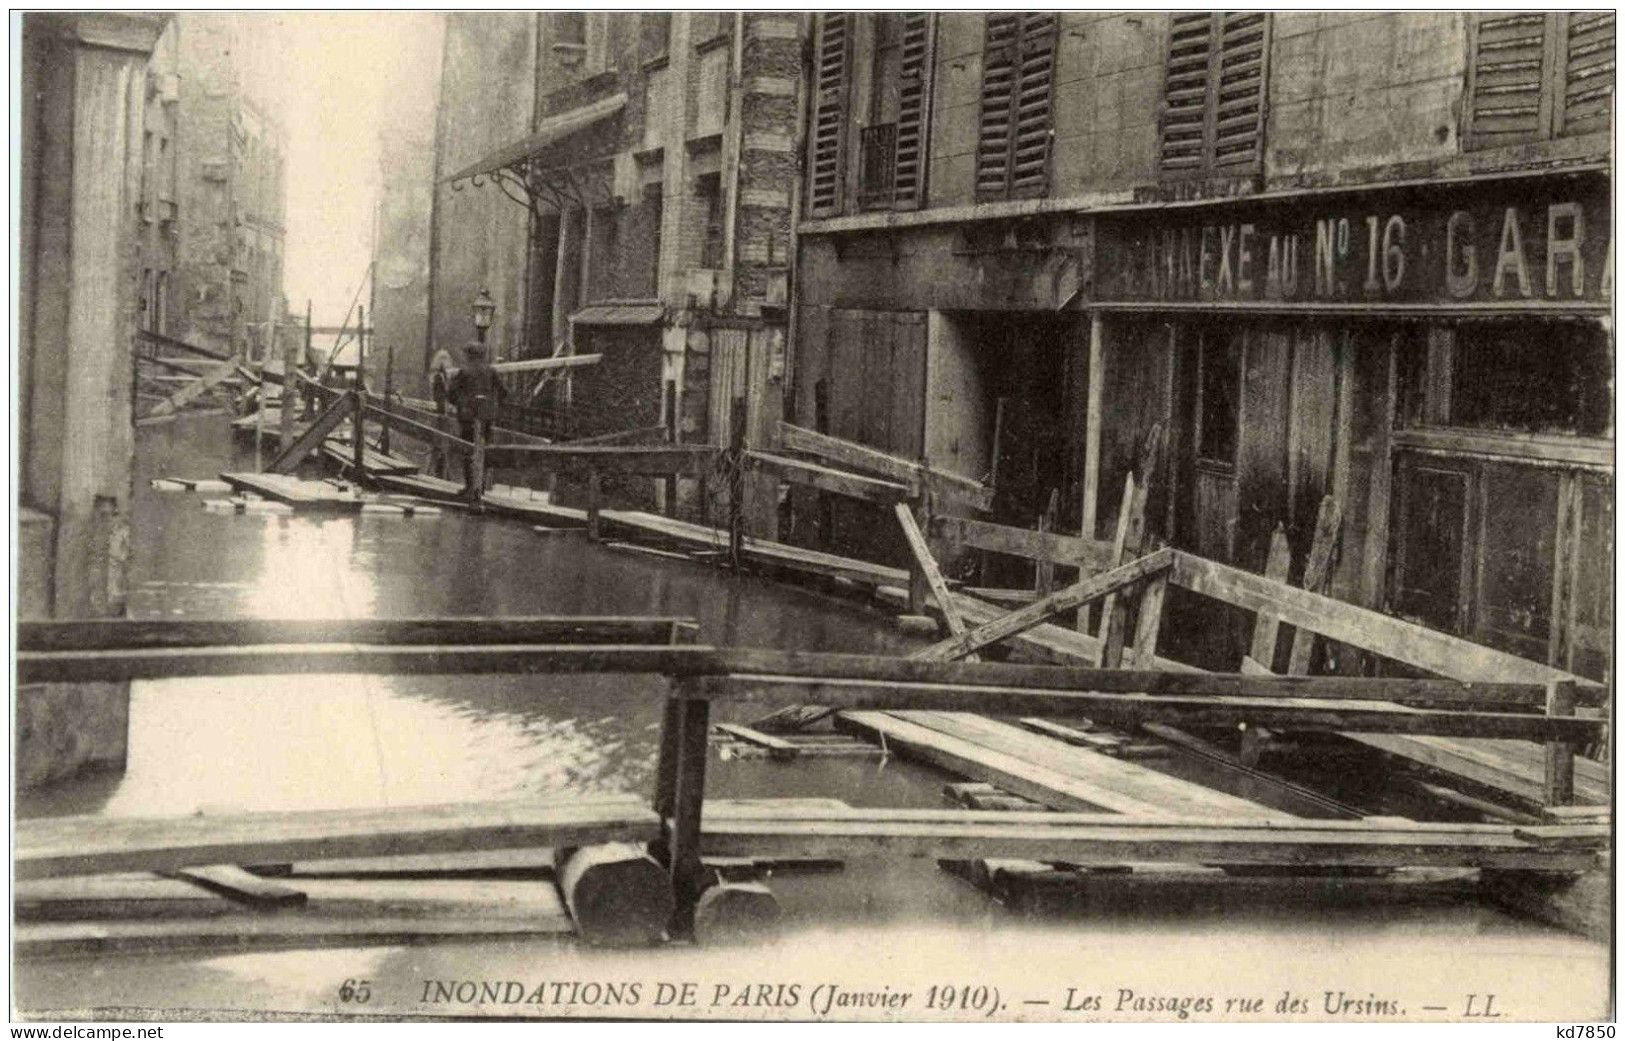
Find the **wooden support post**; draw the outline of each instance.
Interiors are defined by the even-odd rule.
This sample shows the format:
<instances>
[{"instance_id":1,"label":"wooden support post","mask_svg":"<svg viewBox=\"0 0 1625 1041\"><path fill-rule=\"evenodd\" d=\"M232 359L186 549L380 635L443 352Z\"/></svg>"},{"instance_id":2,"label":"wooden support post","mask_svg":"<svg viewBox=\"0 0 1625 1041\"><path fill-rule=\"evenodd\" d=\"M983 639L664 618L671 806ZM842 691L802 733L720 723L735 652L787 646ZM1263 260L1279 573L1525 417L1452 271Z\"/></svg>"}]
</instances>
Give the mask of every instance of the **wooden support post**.
<instances>
[{"instance_id":1,"label":"wooden support post","mask_svg":"<svg viewBox=\"0 0 1625 1041\"><path fill-rule=\"evenodd\" d=\"M1135 476L1131 473L1125 477L1117 522L1108 565L1114 567L1122 563L1127 555L1130 519L1136 487ZM1116 596L1109 596L1103 603L1101 618L1095 633L1104 641L1107 636ZM1078 631L1087 631L1088 609L1080 609L1078 616Z\"/></svg>"},{"instance_id":2,"label":"wooden support post","mask_svg":"<svg viewBox=\"0 0 1625 1041\"><path fill-rule=\"evenodd\" d=\"M1330 578L1332 556L1339 536L1341 520L1341 505L1335 497L1328 495L1320 503L1315 532L1304 571L1302 587L1311 592L1323 594ZM1297 628L1294 632L1287 671L1288 675L1304 675L1308 673L1315 637L1313 633Z\"/></svg>"},{"instance_id":3,"label":"wooden support post","mask_svg":"<svg viewBox=\"0 0 1625 1041\"><path fill-rule=\"evenodd\" d=\"M1573 805L1574 800L1574 749L1570 743L1559 741L1551 741L1546 743L1544 805L1549 807ZM1575 712L1575 684L1572 679L1551 681L1547 686L1546 715L1551 716L1573 716Z\"/></svg>"},{"instance_id":4,"label":"wooden support post","mask_svg":"<svg viewBox=\"0 0 1625 1041\"><path fill-rule=\"evenodd\" d=\"M708 749L709 701L679 697L676 777L672 812L668 826L671 880L674 910L670 933L674 938L689 938L692 934L695 910L700 895L702 868L699 845Z\"/></svg>"},{"instance_id":5,"label":"wooden support post","mask_svg":"<svg viewBox=\"0 0 1625 1041\"><path fill-rule=\"evenodd\" d=\"M915 561L915 569L936 599L948 630L951 636L962 636L967 629L936 563L921 526L916 521L907 504L898 503L894 508ZM967 656L967 660L978 660L974 654Z\"/></svg>"},{"instance_id":6,"label":"wooden support post","mask_svg":"<svg viewBox=\"0 0 1625 1041\"><path fill-rule=\"evenodd\" d=\"M1037 560L1035 568L1035 591L1038 597L1048 596L1054 589L1054 562L1048 558ZM1053 531L1057 520L1059 504L1059 490L1053 488L1046 507L1038 519L1037 529L1042 535Z\"/></svg>"},{"instance_id":7,"label":"wooden support post","mask_svg":"<svg viewBox=\"0 0 1625 1041\"><path fill-rule=\"evenodd\" d=\"M309 362L312 345L312 303L307 297L307 308L304 339L304 352L300 359L301 367ZM315 402L314 394L305 390L303 397L305 406L304 413L308 415L312 410L310 406ZM284 392L286 395L287 387Z\"/></svg>"},{"instance_id":8,"label":"wooden support post","mask_svg":"<svg viewBox=\"0 0 1625 1041\"><path fill-rule=\"evenodd\" d=\"M365 477L365 445L364 430L365 399L363 389L359 386L352 391L353 449L353 480L358 485L362 484Z\"/></svg>"},{"instance_id":9,"label":"wooden support post","mask_svg":"<svg viewBox=\"0 0 1625 1041\"><path fill-rule=\"evenodd\" d=\"M587 481L587 532L589 539L596 541L601 538L601 476L599 471L595 469L589 473Z\"/></svg>"},{"instance_id":10,"label":"wooden support post","mask_svg":"<svg viewBox=\"0 0 1625 1041\"><path fill-rule=\"evenodd\" d=\"M1133 647L1135 656L1134 667L1143 670L1152 668L1161 625L1165 595L1169 577L1165 574L1147 580L1139 605L1139 613Z\"/></svg>"},{"instance_id":11,"label":"wooden support post","mask_svg":"<svg viewBox=\"0 0 1625 1041\"><path fill-rule=\"evenodd\" d=\"M903 523L904 532L911 551L911 562L909 568L908 604L910 613L917 615L926 615L927 593L935 593L936 584L941 584L940 572L936 574L937 583L933 585L927 572L927 566L935 573L936 569L923 533L931 528L930 494L923 489L912 512L908 503L894 503L895 513ZM946 596L938 596L939 606L946 610Z\"/></svg>"},{"instance_id":12,"label":"wooden support post","mask_svg":"<svg viewBox=\"0 0 1625 1041\"><path fill-rule=\"evenodd\" d=\"M1250 651L1241 664L1241 673L1260 675L1272 673L1280 624L1279 616L1266 612L1258 612L1255 617L1255 623ZM1279 523L1272 535L1265 573L1265 577L1284 584L1288 581L1291 561L1291 549L1283 528ZM1249 725L1241 731L1240 760L1249 768L1256 766L1269 735L1263 728Z\"/></svg>"},{"instance_id":13,"label":"wooden support post","mask_svg":"<svg viewBox=\"0 0 1625 1041\"><path fill-rule=\"evenodd\" d=\"M280 399L278 443L279 452L289 447L293 442L295 403L298 398L297 359L299 352L294 337L284 335L282 356L283 364L283 384ZM264 405L264 384L262 378L261 393L261 405Z\"/></svg>"},{"instance_id":14,"label":"wooden support post","mask_svg":"<svg viewBox=\"0 0 1625 1041\"><path fill-rule=\"evenodd\" d=\"M1097 517L1104 372L1104 324L1101 312L1097 310L1091 313L1086 394L1087 398L1081 509L1081 531L1084 538L1095 538Z\"/></svg>"}]
</instances>

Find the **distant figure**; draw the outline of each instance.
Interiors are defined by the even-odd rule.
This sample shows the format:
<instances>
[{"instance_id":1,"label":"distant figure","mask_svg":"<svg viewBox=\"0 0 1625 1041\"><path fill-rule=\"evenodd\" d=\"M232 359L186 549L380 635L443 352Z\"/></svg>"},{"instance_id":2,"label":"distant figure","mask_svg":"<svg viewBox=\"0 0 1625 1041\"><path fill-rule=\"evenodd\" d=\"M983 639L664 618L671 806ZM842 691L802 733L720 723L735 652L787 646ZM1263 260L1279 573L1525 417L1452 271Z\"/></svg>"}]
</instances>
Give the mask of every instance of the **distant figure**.
<instances>
[{"instance_id":1,"label":"distant figure","mask_svg":"<svg viewBox=\"0 0 1625 1041\"><path fill-rule=\"evenodd\" d=\"M462 439L472 442L478 438L489 444L492 429L498 410L505 402L505 391L495 370L486 359L486 346L482 343L469 343L465 349L465 363L450 380L447 397L457 411ZM476 502L484 489L476 487L471 456L465 459L464 495Z\"/></svg>"},{"instance_id":2,"label":"distant figure","mask_svg":"<svg viewBox=\"0 0 1625 1041\"><path fill-rule=\"evenodd\" d=\"M450 383L454 366L449 352L443 348L436 351L430 366L430 387L437 414L444 415L446 410Z\"/></svg>"}]
</instances>

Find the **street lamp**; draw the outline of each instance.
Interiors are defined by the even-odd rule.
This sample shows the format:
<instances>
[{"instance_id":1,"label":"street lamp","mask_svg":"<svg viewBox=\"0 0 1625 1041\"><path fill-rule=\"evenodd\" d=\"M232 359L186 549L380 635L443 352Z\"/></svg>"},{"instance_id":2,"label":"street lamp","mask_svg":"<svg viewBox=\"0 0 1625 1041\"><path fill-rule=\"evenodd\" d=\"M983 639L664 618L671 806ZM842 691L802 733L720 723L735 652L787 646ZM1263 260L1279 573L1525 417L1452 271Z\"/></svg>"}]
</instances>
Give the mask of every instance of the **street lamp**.
<instances>
[{"instance_id":1,"label":"street lamp","mask_svg":"<svg viewBox=\"0 0 1625 1041\"><path fill-rule=\"evenodd\" d=\"M492 324L496 308L496 303L486 289L482 289L472 306L473 320L478 342L483 344L486 340L487 334Z\"/></svg>"}]
</instances>

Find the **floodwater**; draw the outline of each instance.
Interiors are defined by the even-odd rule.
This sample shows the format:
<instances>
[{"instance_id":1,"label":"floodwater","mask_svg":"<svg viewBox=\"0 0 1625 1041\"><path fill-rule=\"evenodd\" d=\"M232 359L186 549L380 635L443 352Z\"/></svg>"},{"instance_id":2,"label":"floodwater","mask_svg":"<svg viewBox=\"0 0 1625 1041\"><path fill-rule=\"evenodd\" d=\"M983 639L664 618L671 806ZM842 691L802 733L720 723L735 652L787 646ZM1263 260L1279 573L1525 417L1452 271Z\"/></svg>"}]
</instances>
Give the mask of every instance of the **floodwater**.
<instances>
[{"instance_id":1,"label":"floodwater","mask_svg":"<svg viewBox=\"0 0 1625 1041\"><path fill-rule=\"evenodd\" d=\"M1046 1020L1446 1020L1482 1011L1485 993L1507 1020L1595 1019L1607 1008L1608 948L1465 901L1365 904L1316 900L1308 887L1232 897L1141 901L1041 919L1016 915L926 861L857 861L838 874L773 879L787 919L781 939L749 950L597 951L551 940L19 963L13 978L16 1007L29 1014L167 1009L266 1013L938 1020L994 1017ZM151 490L152 476L206 477L252 464L252 451L229 440L226 417L194 417L140 430L130 605L136 618L344 618L437 615L632 614L695 618L702 643L891 654L909 649L878 612L832 597L692 563L593 545L580 534L540 534L525 524L446 512L434 517L240 515L203 509L204 495ZM18 799L18 816L89 814L124 816L449 802L650 790L660 713L650 677L271 677L140 682L132 690L129 767L121 776L91 777ZM940 806L947 774L892 758L712 761L710 797L823 796L865 806ZM426 980L550 984L541 1001L426 1002ZM830 985L880 994L874 1003L820 1007ZM341 983L372 980L368 1006L340 1003ZM1195 766L1178 760L1157 766L1194 776ZM598 990L551 988L555 982L599 983Z\"/></svg>"}]
</instances>

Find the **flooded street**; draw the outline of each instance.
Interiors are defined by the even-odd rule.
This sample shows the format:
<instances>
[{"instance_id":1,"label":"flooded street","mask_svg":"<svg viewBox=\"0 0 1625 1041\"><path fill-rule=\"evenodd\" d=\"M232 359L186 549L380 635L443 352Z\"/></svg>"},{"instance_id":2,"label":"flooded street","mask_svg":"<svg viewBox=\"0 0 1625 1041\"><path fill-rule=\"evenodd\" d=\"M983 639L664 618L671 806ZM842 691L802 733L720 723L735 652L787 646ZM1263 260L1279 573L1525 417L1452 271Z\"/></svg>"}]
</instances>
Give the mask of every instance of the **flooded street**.
<instances>
[{"instance_id":1,"label":"flooded street","mask_svg":"<svg viewBox=\"0 0 1625 1041\"><path fill-rule=\"evenodd\" d=\"M851 862L842 873L773 880L788 922L781 940L749 955L687 948L609 953L546 940L209 956L174 956L20 963L13 981L21 1011L153 1008L430 1015L788 1018L982 1018L974 1008L926 1008L930 985L996 987L1004 1019L1247 1019L1225 996L1266 999L1266 1014L1285 993L1305 998L1305 1011L1272 1018L1326 1020L1332 993L1372 1001L1347 1019L1459 1019L1466 994L1497 993L1496 1009L1510 1019L1595 1018L1606 1006L1608 948L1468 902L1335 906L1304 892L1146 903L1042 921L1016 916L927 861ZM541 534L522 523L447 513L415 518L374 515L326 519L206 511L200 495L151 490L153 476L213 477L220 469L252 466L252 452L228 439L227 417L214 415L140 430L130 606L134 618L379 618L443 615L619 614L694 617L706 644L893 654L908 649L880 613L828 596L687 562L596 546L579 534ZM660 713L646 677L268 676L136 683L132 696L128 770L20 796L19 817L82 814L128 816L438 803L650 790ZM940 806L947 775L890 757L769 761L713 758L707 793L713 797L824 796L863 806ZM636 1001L560 989L540 1002L426 1002L428 980L549 981L644 981ZM903 1006L818 1009L811 992L821 983L860 987L918 988ZM367 1007L339 1004L339 985L356 977L375 981ZM697 984L695 1002L657 1004L656 981ZM1179 996L1158 990L1170 962L1181 965ZM1194 1000L1141 1011L1135 996ZM735 1004L741 986L782 985Z\"/></svg>"}]
</instances>

